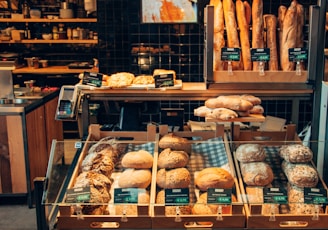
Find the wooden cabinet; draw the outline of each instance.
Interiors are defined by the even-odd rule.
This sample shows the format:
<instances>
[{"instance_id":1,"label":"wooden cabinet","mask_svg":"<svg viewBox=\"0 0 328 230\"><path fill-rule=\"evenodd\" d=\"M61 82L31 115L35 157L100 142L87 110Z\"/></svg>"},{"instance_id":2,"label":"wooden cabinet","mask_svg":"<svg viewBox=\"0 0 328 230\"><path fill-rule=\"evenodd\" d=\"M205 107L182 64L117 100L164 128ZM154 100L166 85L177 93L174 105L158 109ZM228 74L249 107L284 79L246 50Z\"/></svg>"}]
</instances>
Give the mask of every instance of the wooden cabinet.
<instances>
[{"instance_id":1,"label":"wooden cabinet","mask_svg":"<svg viewBox=\"0 0 328 230\"><path fill-rule=\"evenodd\" d=\"M34 188L33 181L36 177L42 177L46 175L47 167L52 139L63 140L63 134L62 121L55 121L55 114L58 98L56 97L27 113L0 116L0 145L0 195L27 194L28 202L32 206L32 198L31 194Z\"/></svg>"}]
</instances>

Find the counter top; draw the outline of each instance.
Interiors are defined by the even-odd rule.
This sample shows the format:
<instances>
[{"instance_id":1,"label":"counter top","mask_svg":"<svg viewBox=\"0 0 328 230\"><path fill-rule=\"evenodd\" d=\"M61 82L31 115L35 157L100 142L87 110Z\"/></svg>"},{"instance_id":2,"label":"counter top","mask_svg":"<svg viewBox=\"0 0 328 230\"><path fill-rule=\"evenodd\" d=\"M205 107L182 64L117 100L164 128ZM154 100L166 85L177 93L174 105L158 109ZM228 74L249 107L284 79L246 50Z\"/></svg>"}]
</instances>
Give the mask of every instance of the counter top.
<instances>
[{"instance_id":1,"label":"counter top","mask_svg":"<svg viewBox=\"0 0 328 230\"><path fill-rule=\"evenodd\" d=\"M87 69L72 69L67 66L48 66L50 67L41 68L25 67L14 69L12 73L15 74L38 74L36 75L45 74L77 74L85 72L85 71L90 72L98 72L98 70L97 68Z\"/></svg>"}]
</instances>

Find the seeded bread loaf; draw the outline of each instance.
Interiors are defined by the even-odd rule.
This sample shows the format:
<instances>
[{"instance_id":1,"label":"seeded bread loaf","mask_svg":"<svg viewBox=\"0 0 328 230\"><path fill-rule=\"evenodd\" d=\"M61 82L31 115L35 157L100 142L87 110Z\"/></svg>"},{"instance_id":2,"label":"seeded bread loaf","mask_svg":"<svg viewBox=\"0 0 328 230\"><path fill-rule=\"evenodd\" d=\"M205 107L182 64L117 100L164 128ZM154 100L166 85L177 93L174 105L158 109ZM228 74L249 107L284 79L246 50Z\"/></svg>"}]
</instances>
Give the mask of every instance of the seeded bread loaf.
<instances>
[{"instance_id":1,"label":"seeded bread loaf","mask_svg":"<svg viewBox=\"0 0 328 230\"><path fill-rule=\"evenodd\" d=\"M187 164L189 160L189 155L184 151L171 150L170 148L166 148L159 154L157 164L159 169L160 168L164 168L168 169L185 167Z\"/></svg>"},{"instance_id":2,"label":"seeded bread loaf","mask_svg":"<svg viewBox=\"0 0 328 230\"><path fill-rule=\"evenodd\" d=\"M283 171L286 175L288 180L291 184L302 188L307 187L315 187L317 184L319 180L318 174L316 170L312 165L304 163L298 163L296 164L285 161L282 162L282 167Z\"/></svg>"},{"instance_id":3,"label":"seeded bread loaf","mask_svg":"<svg viewBox=\"0 0 328 230\"><path fill-rule=\"evenodd\" d=\"M292 163L304 163L309 162L311 161L313 157L313 153L311 149L308 147L301 144L292 144L288 145L285 145L281 147L279 151L280 157L281 157L285 160Z\"/></svg>"},{"instance_id":4,"label":"seeded bread loaf","mask_svg":"<svg viewBox=\"0 0 328 230\"><path fill-rule=\"evenodd\" d=\"M186 188L190 185L191 179L190 173L188 169L184 168L175 168L173 169L159 169L157 173L156 180L157 185L161 188L170 188L168 189L177 188Z\"/></svg>"}]
</instances>

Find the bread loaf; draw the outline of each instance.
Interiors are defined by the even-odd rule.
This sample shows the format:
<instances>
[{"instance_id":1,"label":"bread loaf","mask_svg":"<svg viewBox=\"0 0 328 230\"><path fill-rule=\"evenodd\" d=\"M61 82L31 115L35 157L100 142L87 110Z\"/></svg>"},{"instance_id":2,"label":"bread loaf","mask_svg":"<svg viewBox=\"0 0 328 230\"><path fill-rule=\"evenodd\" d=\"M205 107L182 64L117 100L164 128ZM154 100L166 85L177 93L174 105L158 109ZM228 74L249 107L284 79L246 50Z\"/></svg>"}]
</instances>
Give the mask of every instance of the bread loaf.
<instances>
[{"instance_id":1,"label":"bread loaf","mask_svg":"<svg viewBox=\"0 0 328 230\"><path fill-rule=\"evenodd\" d=\"M237 29L236 15L234 2L231 0L223 0L223 7L225 23L226 27L227 39L227 47L232 48L240 48L240 44ZM241 61L233 61L232 64L232 69L235 70L240 70L241 68Z\"/></svg>"},{"instance_id":2,"label":"bread loaf","mask_svg":"<svg viewBox=\"0 0 328 230\"><path fill-rule=\"evenodd\" d=\"M186 138L178 136L173 133L168 133L170 134L166 134L160 138L159 143L160 144L158 144L161 149L164 149L169 148L173 150L179 150L188 151L190 148L190 144Z\"/></svg>"},{"instance_id":3,"label":"bread loaf","mask_svg":"<svg viewBox=\"0 0 328 230\"><path fill-rule=\"evenodd\" d=\"M258 105L261 104L261 100L260 98L250 94L244 94L240 95L240 98L244 100L246 100L250 102L254 105Z\"/></svg>"},{"instance_id":4,"label":"bread loaf","mask_svg":"<svg viewBox=\"0 0 328 230\"><path fill-rule=\"evenodd\" d=\"M156 182L159 188L168 188L170 189L175 188L186 188L190 185L191 179L190 173L188 169L184 168L176 168L172 169L159 169L156 176Z\"/></svg>"},{"instance_id":5,"label":"bread loaf","mask_svg":"<svg viewBox=\"0 0 328 230\"><path fill-rule=\"evenodd\" d=\"M287 145L284 145L280 147L279 152L280 157L281 157L285 160L292 163L304 163L309 162L311 161L313 157L313 153L311 149L308 147L301 144L291 144Z\"/></svg>"},{"instance_id":6,"label":"bread loaf","mask_svg":"<svg viewBox=\"0 0 328 230\"><path fill-rule=\"evenodd\" d=\"M201 106L195 109L194 110L194 115L196 116L205 117L209 116L212 112L213 109L211 109L205 106Z\"/></svg>"},{"instance_id":7,"label":"bread loaf","mask_svg":"<svg viewBox=\"0 0 328 230\"><path fill-rule=\"evenodd\" d=\"M289 51L287 51L291 48L295 48L296 46L297 24L297 10L296 6L297 4L295 0L293 0L288 8L283 21L282 38L280 50L280 55L281 67L283 71L293 71L295 66L294 62L290 62L289 59Z\"/></svg>"},{"instance_id":8,"label":"bread loaf","mask_svg":"<svg viewBox=\"0 0 328 230\"><path fill-rule=\"evenodd\" d=\"M304 38L303 29L305 22L304 7L300 4L298 3L296 7L297 9L297 23L296 40L296 47L300 48L304 47ZM305 63L303 62L301 64L300 62L300 67L303 71L305 68Z\"/></svg>"},{"instance_id":9,"label":"bread loaf","mask_svg":"<svg viewBox=\"0 0 328 230\"><path fill-rule=\"evenodd\" d=\"M237 111L245 111L250 110L253 106L254 105L250 102L239 97L236 97L236 95L230 95L232 96L227 95L225 96L221 95L220 97L207 99L205 102L205 106L209 108L225 108Z\"/></svg>"},{"instance_id":10,"label":"bread loaf","mask_svg":"<svg viewBox=\"0 0 328 230\"><path fill-rule=\"evenodd\" d=\"M152 176L151 171L148 169L139 169L127 168L129 169L125 169L121 174L118 179L118 183L119 187L124 188L146 188L150 185Z\"/></svg>"},{"instance_id":11,"label":"bread loaf","mask_svg":"<svg viewBox=\"0 0 328 230\"><path fill-rule=\"evenodd\" d=\"M152 154L147 151L143 150L138 150L140 151L132 151L125 154L122 158L121 163L123 167L127 168L146 169L152 168L153 164L153 158Z\"/></svg>"},{"instance_id":12,"label":"bread loaf","mask_svg":"<svg viewBox=\"0 0 328 230\"><path fill-rule=\"evenodd\" d=\"M315 187L319 181L319 177L317 172L315 168L309 164L303 163L299 163L295 164L287 162L288 161L283 161L282 164L282 168L287 177L289 182L293 185L297 186L301 188L308 187Z\"/></svg>"},{"instance_id":13,"label":"bread loaf","mask_svg":"<svg viewBox=\"0 0 328 230\"><path fill-rule=\"evenodd\" d=\"M250 50L250 44L249 29L249 25L247 21L245 7L244 3L240 0L236 0L236 12L238 25L240 33L239 32L240 37L241 51L243 64L244 70L252 70L252 66Z\"/></svg>"},{"instance_id":14,"label":"bread loaf","mask_svg":"<svg viewBox=\"0 0 328 230\"><path fill-rule=\"evenodd\" d=\"M244 183L250 186L266 186L270 184L273 180L274 177L273 172L270 166L265 162L252 162L248 163L240 163L240 168Z\"/></svg>"},{"instance_id":15,"label":"bread loaf","mask_svg":"<svg viewBox=\"0 0 328 230\"><path fill-rule=\"evenodd\" d=\"M229 172L222 168L216 167L212 167L210 168L206 168L202 170L196 175L195 180L195 185L202 191L207 191L208 188L224 188L222 189L232 188L234 185L234 180L232 176Z\"/></svg>"},{"instance_id":16,"label":"bread loaf","mask_svg":"<svg viewBox=\"0 0 328 230\"><path fill-rule=\"evenodd\" d=\"M170 150L172 149L169 148L165 149L159 154L157 164L159 168L164 168L168 169L185 167L187 164L189 160L189 155L184 151Z\"/></svg>"},{"instance_id":17,"label":"bread loaf","mask_svg":"<svg viewBox=\"0 0 328 230\"><path fill-rule=\"evenodd\" d=\"M266 154L261 144L254 144L248 143L246 144L242 144L237 147L236 151L235 156L237 160L243 163L251 162L255 162L264 161L266 157Z\"/></svg>"},{"instance_id":18,"label":"bread loaf","mask_svg":"<svg viewBox=\"0 0 328 230\"><path fill-rule=\"evenodd\" d=\"M251 24L252 10L250 5L248 1L244 1L243 4L244 2L245 11L246 21L249 26Z\"/></svg>"},{"instance_id":19,"label":"bread loaf","mask_svg":"<svg viewBox=\"0 0 328 230\"><path fill-rule=\"evenodd\" d=\"M252 109L249 110L250 114L263 114L264 112L264 108L260 105L254 105Z\"/></svg>"},{"instance_id":20,"label":"bread loaf","mask_svg":"<svg viewBox=\"0 0 328 230\"><path fill-rule=\"evenodd\" d=\"M108 177L109 178L114 170L115 164L110 154L107 154L107 150L105 150L98 152L94 152L88 153L84 159L83 160L81 166L81 170L82 172L86 172L90 171L99 173L104 175Z\"/></svg>"},{"instance_id":21,"label":"bread loaf","mask_svg":"<svg viewBox=\"0 0 328 230\"><path fill-rule=\"evenodd\" d=\"M214 108L211 112L206 115L206 118L213 119L224 120L228 120L233 119L239 116L238 115L235 111L234 111L230 109L224 108Z\"/></svg>"},{"instance_id":22,"label":"bread loaf","mask_svg":"<svg viewBox=\"0 0 328 230\"><path fill-rule=\"evenodd\" d=\"M278 61L277 41L277 33L276 35L277 27L277 19L275 15L269 14L271 15L264 15L264 19L266 27L266 47L270 49L270 53L269 68L267 68L271 71L275 71L279 70Z\"/></svg>"},{"instance_id":23,"label":"bread loaf","mask_svg":"<svg viewBox=\"0 0 328 230\"><path fill-rule=\"evenodd\" d=\"M118 73L112 74L109 78L108 82L108 86L109 86L112 88L121 88L129 86L132 84L135 77L133 73L125 72L120 72Z\"/></svg>"},{"instance_id":24,"label":"bread loaf","mask_svg":"<svg viewBox=\"0 0 328 230\"><path fill-rule=\"evenodd\" d=\"M252 3L252 48L264 48L264 39L263 32L264 34L263 23L263 4L262 0L253 0ZM253 70L258 72L259 68L259 63L254 61L253 66Z\"/></svg>"}]
</instances>

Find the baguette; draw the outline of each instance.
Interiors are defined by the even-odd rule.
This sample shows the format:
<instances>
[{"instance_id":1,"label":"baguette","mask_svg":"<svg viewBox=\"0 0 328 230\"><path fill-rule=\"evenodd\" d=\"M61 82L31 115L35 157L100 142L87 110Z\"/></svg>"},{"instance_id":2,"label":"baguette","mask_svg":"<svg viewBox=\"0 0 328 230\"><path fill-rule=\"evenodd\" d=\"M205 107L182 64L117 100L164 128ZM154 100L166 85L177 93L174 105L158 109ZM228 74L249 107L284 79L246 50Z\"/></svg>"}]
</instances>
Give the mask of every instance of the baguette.
<instances>
[{"instance_id":1,"label":"baguette","mask_svg":"<svg viewBox=\"0 0 328 230\"><path fill-rule=\"evenodd\" d=\"M242 2L244 3L245 11L246 21L249 26L251 24L251 20L252 12L250 4L246 1Z\"/></svg>"},{"instance_id":2,"label":"baguette","mask_svg":"<svg viewBox=\"0 0 328 230\"><path fill-rule=\"evenodd\" d=\"M282 44L282 37L283 25L283 21L285 17L287 11L287 7L283 5L281 5L280 7L279 5L278 12L278 20L277 18L279 31L278 34L278 38L279 48L278 53L279 51L279 58L280 56L280 51ZM281 63L280 66L281 68Z\"/></svg>"},{"instance_id":3,"label":"baguette","mask_svg":"<svg viewBox=\"0 0 328 230\"><path fill-rule=\"evenodd\" d=\"M225 96L222 95L216 98L212 98L208 99L205 101L205 105L206 107L215 109L216 108L225 108L237 111L245 111L250 110L253 106L254 105L250 102L246 100L236 96L237 95Z\"/></svg>"},{"instance_id":4,"label":"baguette","mask_svg":"<svg viewBox=\"0 0 328 230\"><path fill-rule=\"evenodd\" d=\"M231 0L223 0L223 8L227 37L227 46L230 48L240 48L240 44L238 36L236 19L235 8L234 2ZM233 61L232 64L232 69L235 70L240 70L242 62L240 61Z\"/></svg>"},{"instance_id":5,"label":"baguette","mask_svg":"<svg viewBox=\"0 0 328 230\"><path fill-rule=\"evenodd\" d=\"M270 49L270 53L269 70L273 71L277 71L279 69L278 64L277 42L276 35L276 31L277 19L275 15L269 14L271 15L265 15L264 17L266 28L266 47Z\"/></svg>"},{"instance_id":6,"label":"baguette","mask_svg":"<svg viewBox=\"0 0 328 230\"><path fill-rule=\"evenodd\" d=\"M252 70L252 65L250 51L249 31L249 25L247 21L245 8L244 4L241 0L237 0L236 3L236 12L238 25L240 32L240 38L241 48L242 58L244 70Z\"/></svg>"},{"instance_id":7,"label":"baguette","mask_svg":"<svg viewBox=\"0 0 328 230\"><path fill-rule=\"evenodd\" d=\"M264 34L263 23L263 1L261 0L254 0L252 4L252 48L264 48L264 39L263 32ZM253 64L253 69L254 71L258 71L259 69L259 63L255 62Z\"/></svg>"},{"instance_id":8,"label":"baguette","mask_svg":"<svg viewBox=\"0 0 328 230\"><path fill-rule=\"evenodd\" d=\"M290 6L288 8L283 21L282 38L280 49L280 55L281 67L283 71L290 71L294 70L295 65L294 63L289 61L289 54L288 52L289 48L295 48L296 46L297 23L297 12L296 5L297 5L296 1L292 1Z\"/></svg>"},{"instance_id":9,"label":"baguette","mask_svg":"<svg viewBox=\"0 0 328 230\"><path fill-rule=\"evenodd\" d=\"M303 29L305 21L304 11L304 7L300 4L297 4L296 9L297 7L297 29L296 34L297 32L296 39L296 47L301 48L304 46L304 40ZM306 69L305 68L304 62L300 64L302 70Z\"/></svg>"}]
</instances>

